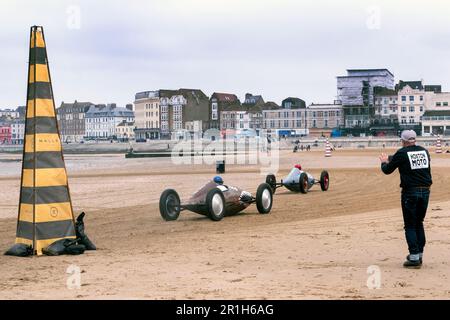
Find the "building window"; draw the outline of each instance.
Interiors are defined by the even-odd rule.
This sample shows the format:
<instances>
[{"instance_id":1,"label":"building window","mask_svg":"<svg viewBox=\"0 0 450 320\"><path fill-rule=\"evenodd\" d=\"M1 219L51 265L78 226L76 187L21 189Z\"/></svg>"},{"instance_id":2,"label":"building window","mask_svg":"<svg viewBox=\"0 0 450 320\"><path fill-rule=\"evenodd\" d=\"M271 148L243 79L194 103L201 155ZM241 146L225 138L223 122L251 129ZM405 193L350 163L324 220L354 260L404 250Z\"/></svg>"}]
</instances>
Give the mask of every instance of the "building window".
<instances>
[{"instance_id":1,"label":"building window","mask_svg":"<svg viewBox=\"0 0 450 320\"><path fill-rule=\"evenodd\" d=\"M424 111L424 107L422 106L420 106L420 112L423 112Z\"/></svg>"},{"instance_id":2,"label":"building window","mask_svg":"<svg viewBox=\"0 0 450 320\"><path fill-rule=\"evenodd\" d=\"M402 101L406 101L406 96L403 96L401 97Z\"/></svg>"},{"instance_id":3,"label":"building window","mask_svg":"<svg viewBox=\"0 0 450 320\"><path fill-rule=\"evenodd\" d=\"M414 101L414 96L409 96L409 101Z\"/></svg>"},{"instance_id":4,"label":"building window","mask_svg":"<svg viewBox=\"0 0 450 320\"><path fill-rule=\"evenodd\" d=\"M436 102L436 106L441 106L441 103L440 102Z\"/></svg>"},{"instance_id":5,"label":"building window","mask_svg":"<svg viewBox=\"0 0 450 320\"><path fill-rule=\"evenodd\" d=\"M448 106L448 102L443 102L443 106Z\"/></svg>"},{"instance_id":6,"label":"building window","mask_svg":"<svg viewBox=\"0 0 450 320\"><path fill-rule=\"evenodd\" d=\"M313 127L316 128L316 120L313 120Z\"/></svg>"},{"instance_id":7,"label":"building window","mask_svg":"<svg viewBox=\"0 0 450 320\"><path fill-rule=\"evenodd\" d=\"M430 133L430 126L424 126L424 133Z\"/></svg>"},{"instance_id":8,"label":"building window","mask_svg":"<svg viewBox=\"0 0 450 320\"><path fill-rule=\"evenodd\" d=\"M410 106L409 108L409 112L415 112L415 107L414 106Z\"/></svg>"},{"instance_id":9,"label":"building window","mask_svg":"<svg viewBox=\"0 0 450 320\"><path fill-rule=\"evenodd\" d=\"M420 97L420 101L423 101L423 96L421 95Z\"/></svg>"},{"instance_id":10,"label":"building window","mask_svg":"<svg viewBox=\"0 0 450 320\"><path fill-rule=\"evenodd\" d=\"M403 107L402 105L401 110L402 113L406 112L407 109L404 105Z\"/></svg>"},{"instance_id":11,"label":"building window","mask_svg":"<svg viewBox=\"0 0 450 320\"><path fill-rule=\"evenodd\" d=\"M328 128L328 120L324 120L325 124L325 128Z\"/></svg>"}]
</instances>

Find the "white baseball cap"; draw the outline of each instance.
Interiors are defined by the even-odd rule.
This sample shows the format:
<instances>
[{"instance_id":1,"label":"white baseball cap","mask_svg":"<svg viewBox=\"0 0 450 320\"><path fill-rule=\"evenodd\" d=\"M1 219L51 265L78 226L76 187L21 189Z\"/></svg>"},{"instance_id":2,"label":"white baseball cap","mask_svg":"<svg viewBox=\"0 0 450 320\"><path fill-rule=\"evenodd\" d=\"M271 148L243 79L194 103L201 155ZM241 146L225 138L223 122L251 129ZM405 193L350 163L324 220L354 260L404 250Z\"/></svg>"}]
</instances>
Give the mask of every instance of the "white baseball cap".
<instances>
[{"instance_id":1,"label":"white baseball cap","mask_svg":"<svg viewBox=\"0 0 450 320\"><path fill-rule=\"evenodd\" d=\"M413 130L403 130L401 134L401 140L406 141L415 141L417 136L415 131Z\"/></svg>"}]
</instances>

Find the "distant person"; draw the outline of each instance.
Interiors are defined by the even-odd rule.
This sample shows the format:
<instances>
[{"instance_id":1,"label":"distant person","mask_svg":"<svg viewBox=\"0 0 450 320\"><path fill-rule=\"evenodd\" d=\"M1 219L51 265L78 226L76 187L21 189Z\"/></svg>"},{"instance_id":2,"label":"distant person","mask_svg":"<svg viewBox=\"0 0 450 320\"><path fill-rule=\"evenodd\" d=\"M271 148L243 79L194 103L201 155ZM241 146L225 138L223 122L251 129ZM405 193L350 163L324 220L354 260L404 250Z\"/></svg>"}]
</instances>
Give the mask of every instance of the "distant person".
<instances>
[{"instance_id":1,"label":"distant person","mask_svg":"<svg viewBox=\"0 0 450 320\"><path fill-rule=\"evenodd\" d=\"M304 149L303 143L300 148L302 152Z\"/></svg>"},{"instance_id":2,"label":"distant person","mask_svg":"<svg viewBox=\"0 0 450 320\"><path fill-rule=\"evenodd\" d=\"M401 135L402 148L397 151L393 156L388 156L384 153L380 154L381 170L386 174L390 174L398 168L401 182L400 187L402 188L401 201L404 223L405 234L408 247L409 253L403 266L409 268L420 268L422 264L423 252L426 240L423 222L426 215L430 193L430 187L432 183L429 152L425 148L416 145L416 133L412 130L404 130Z\"/></svg>"}]
</instances>

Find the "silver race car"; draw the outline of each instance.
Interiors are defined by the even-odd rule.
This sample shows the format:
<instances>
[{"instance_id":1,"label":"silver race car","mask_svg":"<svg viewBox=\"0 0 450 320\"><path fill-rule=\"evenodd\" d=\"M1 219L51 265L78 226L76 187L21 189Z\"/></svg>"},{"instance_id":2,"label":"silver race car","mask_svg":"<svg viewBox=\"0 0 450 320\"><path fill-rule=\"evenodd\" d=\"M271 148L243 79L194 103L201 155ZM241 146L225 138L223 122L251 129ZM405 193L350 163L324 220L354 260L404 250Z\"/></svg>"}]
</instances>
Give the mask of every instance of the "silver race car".
<instances>
[{"instance_id":1,"label":"silver race car","mask_svg":"<svg viewBox=\"0 0 450 320\"><path fill-rule=\"evenodd\" d=\"M273 193L275 193L276 189L283 186L292 191L297 192L306 193L310 190L312 186L319 183L322 191L327 191L329 187L329 175L327 171L322 171L321 175L319 180L315 179L311 174L307 172L302 170L301 165L295 165L286 178L281 180L281 182L277 182L275 175L271 174L266 176L266 183L271 186Z\"/></svg>"},{"instance_id":2,"label":"silver race car","mask_svg":"<svg viewBox=\"0 0 450 320\"><path fill-rule=\"evenodd\" d=\"M265 183L260 184L256 192L255 197L249 192L243 190L237 187L224 185L221 176L216 176L213 180L207 183L191 196L185 203L181 203L178 193L172 189L167 189L161 194L159 203L160 213L163 219L167 221L175 220L179 217L180 211L187 210L203 215L208 216L211 220L218 221L225 216L236 214L247 208L251 204L256 203L257 208L259 213L266 214L270 212L272 207L273 193L271 186Z\"/></svg>"}]
</instances>

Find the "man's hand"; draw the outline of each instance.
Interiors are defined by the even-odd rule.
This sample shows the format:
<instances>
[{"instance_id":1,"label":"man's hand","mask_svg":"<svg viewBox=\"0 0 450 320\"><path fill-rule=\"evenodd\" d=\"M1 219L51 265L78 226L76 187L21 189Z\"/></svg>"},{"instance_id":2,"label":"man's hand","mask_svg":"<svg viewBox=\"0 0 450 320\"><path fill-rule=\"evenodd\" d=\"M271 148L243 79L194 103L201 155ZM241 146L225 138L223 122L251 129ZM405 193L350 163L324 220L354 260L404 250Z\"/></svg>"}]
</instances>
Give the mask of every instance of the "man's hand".
<instances>
[{"instance_id":1,"label":"man's hand","mask_svg":"<svg viewBox=\"0 0 450 320\"><path fill-rule=\"evenodd\" d=\"M382 152L380 156L379 157L379 158L382 164L383 163L387 163L389 162L389 158L387 154L383 153Z\"/></svg>"}]
</instances>

